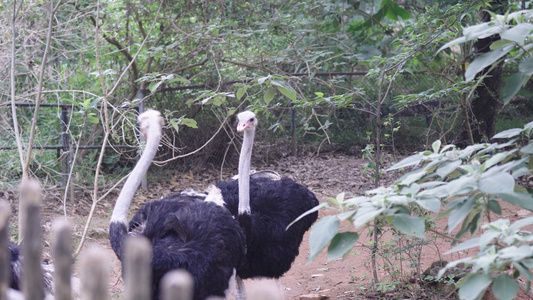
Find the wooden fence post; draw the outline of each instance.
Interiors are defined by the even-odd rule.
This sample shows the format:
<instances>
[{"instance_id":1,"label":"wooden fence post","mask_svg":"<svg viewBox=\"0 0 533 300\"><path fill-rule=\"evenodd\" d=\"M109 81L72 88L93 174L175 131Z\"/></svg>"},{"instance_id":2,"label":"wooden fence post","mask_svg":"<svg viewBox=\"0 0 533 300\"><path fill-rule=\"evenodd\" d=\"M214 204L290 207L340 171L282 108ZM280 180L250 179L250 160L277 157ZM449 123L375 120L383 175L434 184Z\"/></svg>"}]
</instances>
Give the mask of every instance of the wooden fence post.
<instances>
[{"instance_id":1,"label":"wooden fence post","mask_svg":"<svg viewBox=\"0 0 533 300\"><path fill-rule=\"evenodd\" d=\"M108 269L108 261L106 256L103 251L95 247L86 251L82 257L81 266L81 275L82 287L81 300L109 300L108 289L109 278Z\"/></svg>"},{"instance_id":2,"label":"wooden fence post","mask_svg":"<svg viewBox=\"0 0 533 300\"><path fill-rule=\"evenodd\" d=\"M187 271L183 270L173 270L164 275L161 283L162 297L163 300L191 300L193 295L193 278Z\"/></svg>"},{"instance_id":3,"label":"wooden fence post","mask_svg":"<svg viewBox=\"0 0 533 300\"><path fill-rule=\"evenodd\" d=\"M8 239L9 241L8 232L9 219L11 212L11 210L8 202L2 200L0 203L0 300L7 300L7 291L9 287L10 281L10 254L8 250Z\"/></svg>"},{"instance_id":4,"label":"wooden fence post","mask_svg":"<svg viewBox=\"0 0 533 300\"><path fill-rule=\"evenodd\" d=\"M125 300L150 300L151 294L151 259L152 261L151 245L148 239L142 236L138 236L136 237L128 237L125 243L126 243L124 256L125 262L124 270L125 292Z\"/></svg>"},{"instance_id":5,"label":"wooden fence post","mask_svg":"<svg viewBox=\"0 0 533 300\"><path fill-rule=\"evenodd\" d=\"M54 222L53 228L52 245L52 251L55 270L54 275L54 292L55 300L71 300L71 291L72 283L71 285L72 267L72 246L70 226L68 224L64 219L59 219Z\"/></svg>"},{"instance_id":6,"label":"wooden fence post","mask_svg":"<svg viewBox=\"0 0 533 300\"><path fill-rule=\"evenodd\" d=\"M24 257L22 285L22 289L26 299L31 300L35 300L44 299L44 291L43 272L41 268L41 253L42 249L41 242L40 212L41 206L41 189L39 181L35 179L27 179L22 181L20 190L21 196L21 200L25 202L25 212L23 223L25 224L24 233L24 240L22 244L22 252Z\"/></svg>"}]
</instances>

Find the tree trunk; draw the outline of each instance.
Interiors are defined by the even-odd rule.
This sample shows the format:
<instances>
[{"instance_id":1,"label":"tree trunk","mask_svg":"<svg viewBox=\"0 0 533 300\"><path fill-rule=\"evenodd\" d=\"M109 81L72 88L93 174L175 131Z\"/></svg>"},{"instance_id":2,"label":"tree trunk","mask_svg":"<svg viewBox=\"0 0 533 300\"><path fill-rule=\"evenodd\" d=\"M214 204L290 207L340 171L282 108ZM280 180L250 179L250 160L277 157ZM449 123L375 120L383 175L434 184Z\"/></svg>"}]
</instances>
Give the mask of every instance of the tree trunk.
<instances>
[{"instance_id":1,"label":"tree trunk","mask_svg":"<svg viewBox=\"0 0 533 300\"><path fill-rule=\"evenodd\" d=\"M499 100L500 96L503 69L501 63L493 68L489 66L477 75L475 80L482 76L485 76L480 85L475 89L474 96L467 108L467 115L470 120L464 120L460 131L455 139L454 144L460 147L464 147L472 143L478 143L489 140L494 134L494 123L500 104ZM474 43L475 53L475 57L481 55L490 51L490 45L500 39L499 35L495 35L482 39L480 39ZM498 13L502 6L499 0L491 2L496 9L495 13ZM483 22L490 22L490 15L486 10L483 14ZM468 136L471 131L472 141Z\"/></svg>"}]
</instances>

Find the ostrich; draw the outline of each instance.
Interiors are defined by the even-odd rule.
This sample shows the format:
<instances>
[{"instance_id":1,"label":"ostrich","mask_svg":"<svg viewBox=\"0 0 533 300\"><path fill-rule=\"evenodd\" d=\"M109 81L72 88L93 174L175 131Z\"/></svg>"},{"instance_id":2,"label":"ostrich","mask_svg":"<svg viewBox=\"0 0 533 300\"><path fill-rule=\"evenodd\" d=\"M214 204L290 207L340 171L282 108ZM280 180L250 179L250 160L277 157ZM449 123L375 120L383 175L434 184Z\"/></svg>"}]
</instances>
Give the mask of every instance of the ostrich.
<instances>
[{"instance_id":1,"label":"ostrich","mask_svg":"<svg viewBox=\"0 0 533 300\"><path fill-rule=\"evenodd\" d=\"M250 169L253 141L258 120L252 111L245 111L238 114L238 122L237 131L245 133L239 160L239 179L216 183L216 188L211 188L206 200L221 203L237 218L246 238L247 253L243 263L237 270L237 292L236 299L244 297L244 287L242 279L261 277L278 278L288 271L299 252L299 247L304 234L317 219L318 212L310 213L287 229L288 225L302 214L320 204L314 194L305 187L286 177L277 179L275 175L262 173L256 176L250 176Z\"/></svg>"},{"instance_id":2,"label":"ostrich","mask_svg":"<svg viewBox=\"0 0 533 300\"><path fill-rule=\"evenodd\" d=\"M22 254L22 250L20 246L12 242L8 242L8 248L10 260L10 269L11 279L9 287L15 290L21 290L21 285L23 274L23 267L24 259ZM46 260L41 263L41 267L43 271L43 276L44 288L45 294L50 295L53 293L53 275L54 269L53 265L48 263Z\"/></svg>"},{"instance_id":3,"label":"ostrich","mask_svg":"<svg viewBox=\"0 0 533 300\"><path fill-rule=\"evenodd\" d=\"M152 300L159 299L159 283L164 274L173 269L186 269L194 278L194 300L200 300L210 296L225 296L229 289L231 281L245 251L245 243L242 230L227 210L213 203L201 201L194 197L180 194L148 203L136 213L128 224L126 219L129 206L142 178L156 153L161 136L162 120L158 111L150 110L138 116L141 130L147 139L146 148L123 187L118 197L112 214L109 231L111 245L118 258L122 260L124 241L127 237L140 234L148 238L152 245L153 258L152 265Z\"/></svg>"}]
</instances>

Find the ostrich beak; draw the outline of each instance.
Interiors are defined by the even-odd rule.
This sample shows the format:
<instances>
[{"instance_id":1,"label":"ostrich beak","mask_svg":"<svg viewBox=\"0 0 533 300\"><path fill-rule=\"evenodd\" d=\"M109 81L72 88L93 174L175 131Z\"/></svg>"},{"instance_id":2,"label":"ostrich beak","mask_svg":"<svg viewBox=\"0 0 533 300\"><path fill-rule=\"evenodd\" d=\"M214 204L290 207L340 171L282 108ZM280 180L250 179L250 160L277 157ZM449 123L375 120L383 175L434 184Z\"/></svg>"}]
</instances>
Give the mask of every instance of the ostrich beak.
<instances>
[{"instance_id":1,"label":"ostrich beak","mask_svg":"<svg viewBox=\"0 0 533 300\"><path fill-rule=\"evenodd\" d=\"M237 131L240 132L244 131L247 128L253 124L253 122L249 121L245 121L247 122L239 122L237 126Z\"/></svg>"}]
</instances>

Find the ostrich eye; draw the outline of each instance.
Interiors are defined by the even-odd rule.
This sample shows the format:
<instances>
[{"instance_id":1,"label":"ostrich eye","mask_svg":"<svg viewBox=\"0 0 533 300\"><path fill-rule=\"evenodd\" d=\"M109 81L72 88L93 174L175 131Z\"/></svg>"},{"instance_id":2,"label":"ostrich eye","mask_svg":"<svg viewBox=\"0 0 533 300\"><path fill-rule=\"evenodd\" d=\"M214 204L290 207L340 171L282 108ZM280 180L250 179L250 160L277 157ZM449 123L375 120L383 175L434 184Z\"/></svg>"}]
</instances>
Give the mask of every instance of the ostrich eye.
<instances>
[{"instance_id":1,"label":"ostrich eye","mask_svg":"<svg viewBox=\"0 0 533 300\"><path fill-rule=\"evenodd\" d=\"M252 118L248 121L250 122L254 122L254 118Z\"/></svg>"}]
</instances>

